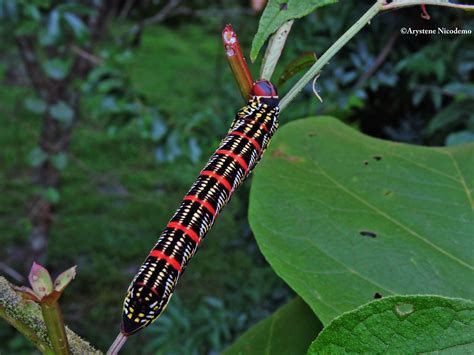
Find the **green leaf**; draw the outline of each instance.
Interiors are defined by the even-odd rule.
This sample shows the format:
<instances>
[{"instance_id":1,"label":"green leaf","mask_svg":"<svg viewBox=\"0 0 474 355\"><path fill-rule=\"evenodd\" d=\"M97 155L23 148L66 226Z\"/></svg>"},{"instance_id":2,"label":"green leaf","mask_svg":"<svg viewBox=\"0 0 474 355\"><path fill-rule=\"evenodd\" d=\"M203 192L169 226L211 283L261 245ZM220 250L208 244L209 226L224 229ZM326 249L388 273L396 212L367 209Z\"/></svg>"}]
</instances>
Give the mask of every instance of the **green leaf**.
<instances>
[{"instance_id":1,"label":"green leaf","mask_svg":"<svg viewBox=\"0 0 474 355\"><path fill-rule=\"evenodd\" d=\"M223 352L223 355L232 355L243 354L247 355L274 354L293 354L291 355L305 354L308 347L314 339L315 335L321 331L322 325L308 306L298 297L280 308L272 315L258 323L240 337L236 342Z\"/></svg>"},{"instance_id":2,"label":"green leaf","mask_svg":"<svg viewBox=\"0 0 474 355\"><path fill-rule=\"evenodd\" d=\"M48 77L49 77L56 80L60 80L64 79L67 75L69 71L69 63L66 61L59 59L54 59L46 61L43 64L43 68Z\"/></svg>"},{"instance_id":3,"label":"green leaf","mask_svg":"<svg viewBox=\"0 0 474 355\"><path fill-rule=\"evenodd\" d=\"M60 18L59 14L57 10L52 10L49 15L47 29L40 34L40 44L44 46L52 45L57 41L60 36L61 32L60 27Z\"/></svg>"},{"instance_id":4,"label":"green leaf","mask_svg":"<svg viewBox=\"0 0 474 355\"><path fill-rule=\"evenodd\" d=\"M28 156L28 162L30 166L35 167L39 166L45 162L48 158L48 157L47 153L43 151L40 147L37 147L30 151L30 152Z\"/></svg>"},{"instance_id":5,"label":"green leaf","mask_svg":"<svg viewBox=\"0 0 474 355\"><path fill-rule=\"evenodd\" d=\"M31 112L37 114L42 114L45 112L47 105L45 101L39 98L35 97L29 97L25 99L24 104L25 108Z\"/></svg>"},{"instance_id":6,"label":"green leaf","mask_svg":"<svg viewBox=\"0 0 474 355\"><path fill-rule=\"evenodd\" d=\"M278 80L278 86L281 86L287 81L299 72L311 66L316 62L317 58L316 54L313 52L307 52L302 54L289 63L285 68L283 72Z\"/></svg>"},{"instance_id":7,"label":"green leaf","mask_svg":"<svg viewBox=\"0 0 474 355\"><path fill-rule=\"evenodd\" d=\"M66 168L68 161L67 154L63 153L59 153L55 155L54 154L51 158L51 161L54 167L55 167L59 170L63 170Z\"/></svg>"},{"instance_id":8,"label":"green leaf","mask_svg":"<svg viewBox=\"0 0 474 355\"><path fill-rule=\"evenodd\" d=\"M319 354L330 354L353 353L402 354L431 353L466 354L474 352L474 302L460 299L447 298L436 296L396 296L381 299L365 305L334 320L323 330L308 350L308 355Z\"/></svg>"},{"instance_id":9,"label":"green leaf","mask_svg":"<svg viewBox=\"0 0 474 355\"><path fill-rule=\"evenodd\" d=\"M76 275L76 270L77 266L74 266L63 272L55 279L54 284L54 290L58 292L63 292L65 288L75 277Z\"/></svg>"},{"instance_id":10,"label":"green leaf","mask_svg":"<svg viewBox=\"0 0 474 355\"><path fill-rule=\"evenodd\" d=\"M366 136L332 118L318 117L296 121L286 125L277 133L253 179L250 201L249 216L251 226L261 250L275 271L302 297L325 324L335 317L369 301L377 293L386 296L392 294L437 294L450 297L474 298L473 208L474 168L474 144L447 148L429 148L385 141Z\"/></svg>"},{"instance_id":11,"label":"green leaf","mask_svg":"<svg viewBox=\"0 0 474 355\"><path fill-rule=\"evenodd\" d=\"M254 62L261 48L268 37L272 34L284 23L289 20L303 17L314 11L317 8L333 3L337 2L337 0L308 0L304 1L298 0L269 0L269 2L260 18L258 30L253 40L250 58Z\"/></svg>"},{"instance_id":12,"label":"green leaf","mask_svg":"<svg viewBox=\"0 0 474 355\"><path fill-rule=\"evenodd\" d=\"M43 191L42 192L43 197L49 202L52 204L56 204L59 203L60 199L60 195L58 190L52 187L49 187Z\"/></svg>"},{"instance_id":13,"label":"green leaf","mask_svg":"<svg viewBox=\"0 0 474 355\"><path fill-rule=\"evenodd\" d=\"M80 17L79 17L72 13L67 12L63 14L63 16L65 20L69 25L73 31L76 38L80 40L85 38L84 37L89 33L88 29L84 24Z\"/></svg>"},{"instance_id":14,"label":"green leaf","mask_svg":"<svg viewBox=\"0 0 474 355\"><path fill-rule=\"evenodd\" d=\"M472 116L474 119L474 100L462 100L460 101L456 101L450 104L446 107L440 111L431 119L427 128L426 129L426 134L432 134L441 129L446 129L463 121L467 122Z\"/></svg>"},{"instance_id":15,"label":"green leaf","mask_svg":"<svg viewBox=\"0 0 474 355\"><path fill-rule=\"evenodd\" d=\"M474 133L469 131L464 131L456 132L449 134L446 140L445 144L448 146L452 146L457 145L474 142Z\"/></svg>"},{"instance_id":16,"label":"green leaf","mask_svg":"<svg viewBox=\"0 0 474 355\"><path fill-rule=\"evenodd\" d=\"M450 83L446 85L443 87L443 91L448 93L451 95L460 95L461 97L466 96L470 98L474 98L474 84L470 83L466 83L454 82L455 83Z\"/></svg>"},{"instance_id":17,"label":"green leaf","mask_svg":"<svg viewBox=\"0 0 474 355\"><path fill-rule=\"evenodd\" d=\"M66 123L71 123L74 117L74 113L72 109L68 104L63 101L60 101L50 107L50 112L51 116L57 120Z\"/></svg>"}]
</instances>

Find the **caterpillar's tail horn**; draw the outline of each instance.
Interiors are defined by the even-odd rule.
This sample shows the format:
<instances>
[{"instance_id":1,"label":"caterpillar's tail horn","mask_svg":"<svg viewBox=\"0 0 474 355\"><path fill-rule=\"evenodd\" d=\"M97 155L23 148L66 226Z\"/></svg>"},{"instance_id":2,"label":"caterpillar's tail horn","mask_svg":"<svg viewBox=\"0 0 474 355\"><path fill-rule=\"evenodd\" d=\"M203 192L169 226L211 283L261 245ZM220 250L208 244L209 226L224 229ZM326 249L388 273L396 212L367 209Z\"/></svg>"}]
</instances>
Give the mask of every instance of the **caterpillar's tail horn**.
<instances>
[{"instance_id":1,"label":"caterpillar's tail horn","mask_svg":"<svg viewBox=\"0 0 474 355\"><path fill-rule=\"evenodd\" d=\"M115 355L119 353L120 349L121 349L128 338L128 337L121 332L120 332L108 350L106 354L109 355Z\"/></svg>"}]
</instances>

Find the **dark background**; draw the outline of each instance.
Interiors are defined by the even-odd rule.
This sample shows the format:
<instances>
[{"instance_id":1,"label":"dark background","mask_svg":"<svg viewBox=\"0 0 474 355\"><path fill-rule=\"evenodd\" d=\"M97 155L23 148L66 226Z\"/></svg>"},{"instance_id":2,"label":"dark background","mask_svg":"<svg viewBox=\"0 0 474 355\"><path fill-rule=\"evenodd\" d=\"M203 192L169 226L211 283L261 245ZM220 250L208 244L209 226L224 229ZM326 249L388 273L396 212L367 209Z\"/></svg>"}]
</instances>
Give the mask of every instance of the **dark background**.
<instances>
[{"instance_id":1,"label":"dark background","mask_svg":"<svg viewBox=\"0 0 474 355\"><path fill-rule=\"evenodd\" d=\"M41 261L55 276L68 267L78 264L78 275L60 300L67 325L104 351L118 333L123 299L129 282L183 196L229 126L235 112L243 103L223 54L220 32L226 23L232 23L239 36L243 50L247 55L260 18L249 1L30 1L0 0L0 273L16 284L26 284L25 276L33 260ZM357 35L324 69L316 84L324 103L317 101L310 84L281 116L281 123L313 115L332 115L374 137L423 145L453 145L474 139L473 35L401 35L400 28L424 29L441 27L473 29L473 18L458 10L428 7L432 20L422 20L420 7L382 13ZM291 298L293 292L276 276L259 252L247 222L248 182L240 189L220 217L182 279L166 312L155 324L130 339L123 353L214 354L225 348L244 331ZM320 10L295 23L273 81L290 61L310 50L320 56L373 3L346 0ZM0 353L31 353L33 348L5 322L0 322ZM297 77L279 87L280 95L288 91ZM258 62L251 66L256 78L259 66Z\"/></svg>"}]
</instances>

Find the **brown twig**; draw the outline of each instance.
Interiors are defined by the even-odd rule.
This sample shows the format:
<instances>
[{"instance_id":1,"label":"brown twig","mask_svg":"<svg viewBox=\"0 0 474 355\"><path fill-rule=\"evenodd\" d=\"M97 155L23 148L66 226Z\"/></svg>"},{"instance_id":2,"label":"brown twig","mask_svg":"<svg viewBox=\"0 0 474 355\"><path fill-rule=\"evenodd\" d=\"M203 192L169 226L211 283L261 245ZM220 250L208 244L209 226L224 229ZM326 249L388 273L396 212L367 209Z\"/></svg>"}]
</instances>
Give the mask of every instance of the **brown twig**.
<instances>
[{"instance_id":1,"label":"brown twig","mask_svg":"<svg viewBox=\"0 0 474 355\"><path fill-rule=\"evenodd\" d=\"M147 26L161 22L178 6L181 1L182 0L170 0L160 11L151 17L147 18L148 19L143 20L143 26Z\"/></svg>"},{"instance_id":2,"label":"brown twig","mask_svg":"<svg viewBox=\"0 0 474 355\"><path fill-rule=\"evenodd\" d=\"M81 48L77 46L73 45L71 48L72 52L76 53L79 56L86 60L95 65L99 65L103 63L103 59Z\"/></svg>"},{"instance_id":3,"label":"brown twig","mask_svg":"<svg viewBox=\"0 0 474 355\"><path fill-rule=\"evenodd\" d=\"M253 81L252 77L245 59L242 53L237 36L231 25L227 24L222 33L222 37L226 56L237 83L241 92L242 96L246 102L252 89Z\"/></svg>"},{"instance_id":4,"label":"brown twig","mask_svg":"<svg viewBox=\"0 0 474 355\"><path fill-rule=\"evenodd\" d=\"M25 278L21 274L11 267L6 264L2 262L0 262L0 271L7 275L19 283L23 283L25 282Z\"/></svg>"},{"instance_id":5,"label":"brown twig","mask_svg":"<svg viewBox=\"0 0 474 355\"><path fill-rule=\"evenodd\" d=\"M383 63L388 56L394 45L399 35L399 32L394 32L392 34L384 47L376 58L372 65L368 69L365 73L362 74L356 84L356 87L359 87L374 74Z\"/></svg>"}]
</instances>

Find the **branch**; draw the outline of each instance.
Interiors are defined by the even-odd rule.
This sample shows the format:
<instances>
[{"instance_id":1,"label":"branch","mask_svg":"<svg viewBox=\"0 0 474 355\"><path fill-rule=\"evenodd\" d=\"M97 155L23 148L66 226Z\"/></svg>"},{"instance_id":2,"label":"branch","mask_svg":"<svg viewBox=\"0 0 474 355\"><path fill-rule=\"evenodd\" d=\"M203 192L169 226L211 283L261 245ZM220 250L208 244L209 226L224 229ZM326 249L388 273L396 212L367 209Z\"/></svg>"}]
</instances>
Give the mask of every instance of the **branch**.
<instances>
[{"instance_id":1,"label":"branch","mask_svg":"<svg viewBox=\"0 0 474 355\"><path fill-rule=\"evenodd\" d=\"M143 20L143 26L147 26L161 22L172 12L172 10L178 6L180 2L180 0L170 0L158 13L153 16Z\"/></svg>"},{"instance_id":2,"label":"branch","mask_svg":"<svg viewBox=\"0 0 474 355\"><path fill-rule=\"evenodd\" d=\"M27 302L21 299L13 290L10 283L3 277L0 277L0 317L2 317L35 345L42 354L53 354L52 348L49 340L44 322L42 319L40 307L36 304L32 302ZM86 341L66 327L66 331L71 351L74 354L103 354L94 348Z\"/></svg>"},{"instance_id":3,"label":"branch","mask_svg":"<svg viewBox=\"0 0 474 355\"><path fill-rule=\"evenodd\" d=\"M24 36L20 36L16 38L16 44L23 62L26 70L31 81L33 87L40 97L44 99L47 98L50 85L49 81L46 77L39 63L34 43L31 38Z\"/></svg>"},{"instance_id":4,"label":"branch","mask_svg":"<svg viewBox=\"0 0 474 355\"><path fill-rule=\"evenodd\" d=\"M393 1L390 3L382 5L382 10L389 10L418 5L431 5L448 7L460 9L465 10L474 10L474 5L458 4L453 3L442 0L399 0L397 1Z\"/></svg>"},{"instance_id":5,"label":"branch","mask_svg":"<svg viewBox=\"0 0 474 355\"><path fill-rule=\"evenodd\" d=\"M364 73L360 77L355 86L360 86L375 73L378 69L383 63L389 54L393 47L399 35L399 31L392 33L387 43L384 47L368 70Z\"/></svg>"}]
</instances>

